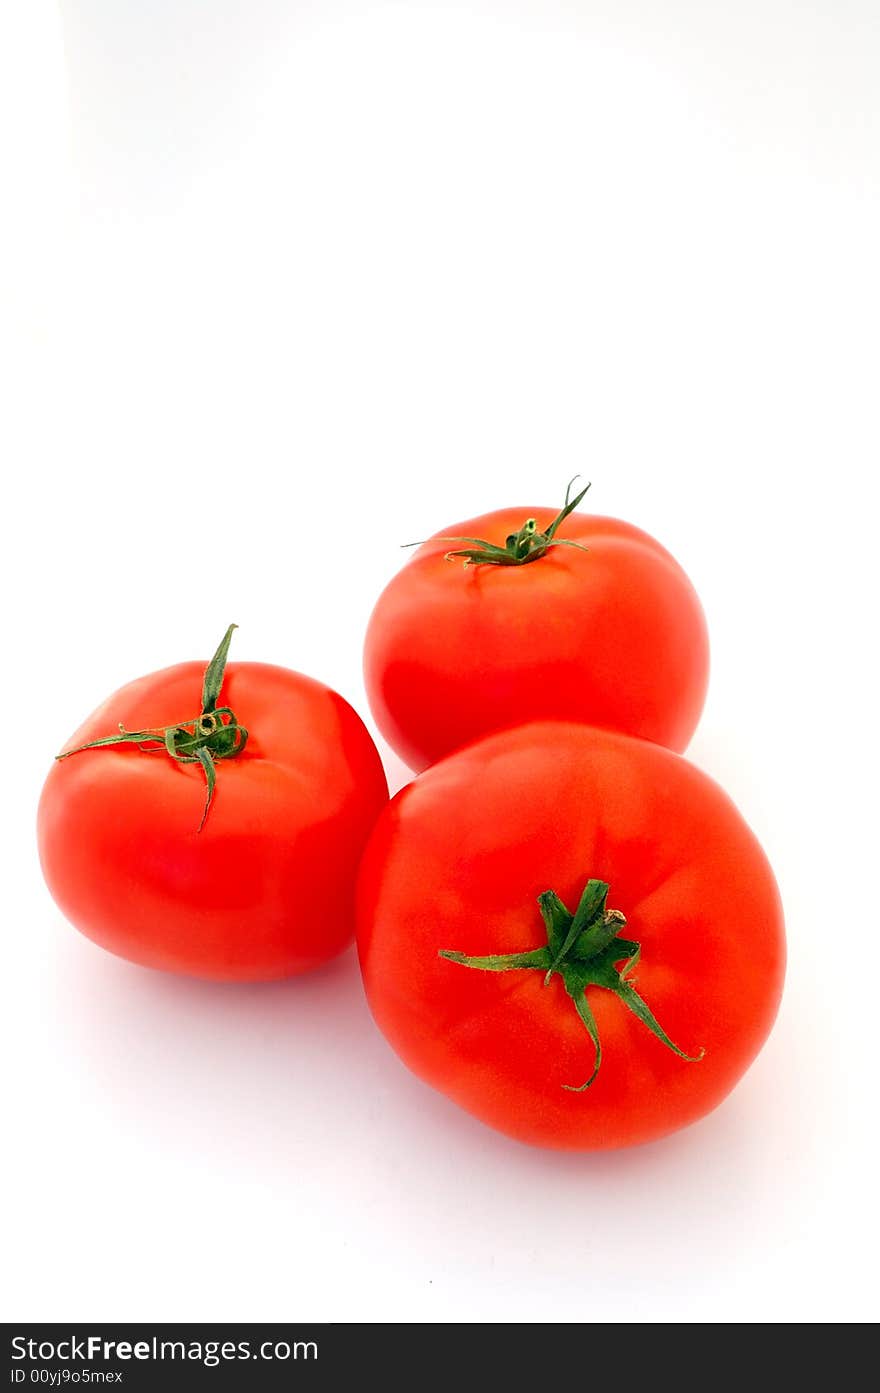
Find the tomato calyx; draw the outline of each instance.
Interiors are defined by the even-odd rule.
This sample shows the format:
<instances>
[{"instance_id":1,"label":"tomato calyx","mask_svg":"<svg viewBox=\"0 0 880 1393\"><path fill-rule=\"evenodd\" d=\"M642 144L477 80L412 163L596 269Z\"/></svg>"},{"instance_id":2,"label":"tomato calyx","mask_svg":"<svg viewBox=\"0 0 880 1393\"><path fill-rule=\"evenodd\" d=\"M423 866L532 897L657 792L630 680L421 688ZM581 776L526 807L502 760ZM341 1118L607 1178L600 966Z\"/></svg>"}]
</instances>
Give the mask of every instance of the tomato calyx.
<instances>
[{"instance_id":1,"label":"tomato calyx","mask_svg":"<svg viewBox=\"0 0 880 1393\"><path fill-rule=\"evenodd\" d=\"M578 475L568 485L563 507L544 532L538 532L535 518L527 519L516 533L507 536L504 548L482 539L466 537L441 537L434 540L468 544L445 553L445 560L463 559L465 568L475 565L520 566L537 560L553 546L567 546L587 552L588 548L570 539L557 539L556 533L561 524L578 506L591 486L589 482L575 498L571 499L571 489Z\"/></svg>"},{"instance_id":2,"label":"tomato calyx","mask_svg":"<svg viewBox=\"0 0 880 1393\"><path fill-rule=\"evenodd\" d=\"M587 997L587 987L598 986L610 991L670 1050L687 1062L699 1062L705 1051L690 1056L670 1039L629 979L640 957L641 945L619 935L627 920L620 911L606 908L610 885L598 879L588 879L574 915L567 908L553 889L544 892L537 898L547 937L547 945L526 952L474 957L456 951L440 950L439 956L454 963L480 970L498 972L529 969L543 971L545 987L558 973L593 1044L595 1055L593 1072L583 1085L561 1085L570 1092L584 1092L596 1080L602 1061L602 1048L595 1019Z\"/></svg>"},{"instance_id":3,"label":"tomato calyx","mask_svg":"<svg viewBox=\"0 0 880 1393\"><path fill-rule=\"evenodd\" d=\"M86 750L125 744L135 744L145 753L164 752L179 763L199 763L204 771L206 786L206 796L198 832L204 827L213 799L216 782L215 761L234 757L241 753L248 739L248 730L240 725L231 708L217 705L222 687L231 637L237 625L231 623L204 673L202 692L202 709L198 716L165 726L129 732L120 722L119 734L99 738L57 755L55 759L62 760Z\"/></svg>"}]
</instances>

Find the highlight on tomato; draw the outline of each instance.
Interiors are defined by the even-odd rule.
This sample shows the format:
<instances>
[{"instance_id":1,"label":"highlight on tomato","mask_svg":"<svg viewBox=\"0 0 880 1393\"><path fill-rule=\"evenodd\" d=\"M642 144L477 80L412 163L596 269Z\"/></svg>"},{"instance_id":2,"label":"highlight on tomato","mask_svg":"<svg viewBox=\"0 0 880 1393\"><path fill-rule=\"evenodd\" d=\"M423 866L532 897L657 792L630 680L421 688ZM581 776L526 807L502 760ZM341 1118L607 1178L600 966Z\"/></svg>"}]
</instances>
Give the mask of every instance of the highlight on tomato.
<instances>
[{"instance_id":1,"label":"highlight on tomato","mask_svg":"<svg viewBox=\"0 0 880 1393\"><path fill-rule=\"evenodd\" d=\"M253 662L227 662L234 625L230 625L210 663L184 662L133 681L108 698L70 738L45 782L37 815L39 852L47 885L64 914L80 931L106 949L141 965L205 978L246 981L280 978L304 972L337 955L352 940L356 870L368 833L389 797L384 772L372 739L355 711L339 694L314 679L282 667Z\"/></svg>"},{"instance_id":2,"label":"highlight on tomato","mask_svg":"<svg viewBox=\"0 0 880 1393\"><path fill-rule=\"evenodd\" d=\"M545 508L508 508L450 527L420 546L382 593L369 620L364 652L364 672L370 706L383 734L402 759L416 772L483 734L536 719L568 719L640 736L679 751L685 750L700 717L708 681L708 638L702 609L690 581L673 557L648 534L621 520L576 512L588 489L571 498L571 484L561 512Z\"/></svg>"},{"instance_id":3,"label":"highlight on tomato","mask_svg":"<svg viewBox=\"0 0 880 1393\"><path fill-rule=\"evenodd\" d=\"M771 1028L780 999L785 959L783 916L774 876L760 845L729 798L707 775L659 745L572 723L533 723L486 737L433 766L397 795L379 817L363 859L358 888L358 947L366 991L376 1023L411 1070L481 1120L517 1140L546 1147L591 1150L649 1142L694 1122L721 1103L757 1055Z\"/></svg>"}]
</instances>

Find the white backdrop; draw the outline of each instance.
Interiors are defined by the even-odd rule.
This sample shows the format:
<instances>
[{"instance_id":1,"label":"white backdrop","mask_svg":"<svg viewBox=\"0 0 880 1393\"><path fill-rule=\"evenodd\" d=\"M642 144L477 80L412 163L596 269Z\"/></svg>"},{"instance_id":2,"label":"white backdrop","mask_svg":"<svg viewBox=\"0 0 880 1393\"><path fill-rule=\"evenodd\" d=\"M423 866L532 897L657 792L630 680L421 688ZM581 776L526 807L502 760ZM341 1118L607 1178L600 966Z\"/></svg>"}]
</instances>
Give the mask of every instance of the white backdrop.
<instances>
[{"instance_id":1,"label":"white backdrop","mask_svg":"<svg viewBox=\"0 0 880 1393\"><path fill-rule=\"evenodd\" d=\"M880 204L880 39L873 0L711 0L496 0L427 4L201 0L33 0L0 11L3 549L4 1088L11 1125L4 1150L6 1319L863 1320L875 1317L876 1167L876 507ZM228 621L238 621L235 656L288 663L334 684L365 714L359 646L373 598L404 557L397 545L499 504L553 504L576 471L593 480L590 504L653 531L686 566L706 606L714 650L710 699L690 755L726 785L763 841L780 878L791 940L788 991L773 1039L733 1097L705 1122L654 1147L597 1157L531 1152L488 1131L408 1076L369 1021L352 954L312 978L269 987L224 988L154 975L107 956L67 927L41 884L32 817L50 757L86 712L123 680L182 658L207 657ZM389 755L393 786L407 776Z\"/></svg>"}]
</instances>

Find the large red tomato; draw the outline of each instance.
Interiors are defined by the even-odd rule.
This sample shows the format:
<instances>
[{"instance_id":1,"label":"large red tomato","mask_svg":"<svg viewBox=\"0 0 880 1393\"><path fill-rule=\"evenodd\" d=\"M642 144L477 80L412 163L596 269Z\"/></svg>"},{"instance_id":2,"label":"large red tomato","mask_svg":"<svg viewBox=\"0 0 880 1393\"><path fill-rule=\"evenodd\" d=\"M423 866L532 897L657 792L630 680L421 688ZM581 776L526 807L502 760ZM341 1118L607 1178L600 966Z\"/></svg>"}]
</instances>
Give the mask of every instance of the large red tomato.
<instances>
[{"instance_id":1,"label":"large red tomato","mask_svg":"<svg viewBox=\"0 0 880 1393\"><path fill-rule=\"evenodd\" d=\"M652 743L568 723L536 723L492 735L441 761L398 794L379 819L365 854L359 882L358 943L367 995L377 1023L410 1069L488 1124L526 1143L573 1149L611 1148L650 1141L698 1119L722 1101L752 1061L770 1030L780 998L785 958L782 910L773 874L755 837L722 789L684 759Z\"/></svg>"},{"instance_id":2,"label":"large red tomato","mask_svg":"<svg viewBox=\"0 0 880 1393\"><path fill-rule=\"evenodd\" d=\"M38 815L39 850L46 881L59 906L77 928L108 950L146 966L222 980L263 980L301 973L336 955L353 938L353 888L359 858L372 825L387 799L387 786L376 748L357 714L337 693L310 678L281 667L251 662L225 664L231 629L206 673L204 663L188 662L150 674L121 688L88 718L64 748L71 754L57 761L45 783Z\"/></svg>"},{"instance_id":3,"label":"large red tomato","mask_svg":"<svg viewBox=\"0 0 880 1393\"><path fill-rule=\"evenodd\" d=\"M645 532L617 519L569 512L583 493L555 517L551 509L506 509L456 525L421 546L381 594L369 623L363 660L370 707L385 737L411 768L419 770L484 733L536 719L568 719L623 731L681 751L686 747L702 711L708 679L708 637L700 603L687 577L669 553Z\"/></svg>"}]
</instances>

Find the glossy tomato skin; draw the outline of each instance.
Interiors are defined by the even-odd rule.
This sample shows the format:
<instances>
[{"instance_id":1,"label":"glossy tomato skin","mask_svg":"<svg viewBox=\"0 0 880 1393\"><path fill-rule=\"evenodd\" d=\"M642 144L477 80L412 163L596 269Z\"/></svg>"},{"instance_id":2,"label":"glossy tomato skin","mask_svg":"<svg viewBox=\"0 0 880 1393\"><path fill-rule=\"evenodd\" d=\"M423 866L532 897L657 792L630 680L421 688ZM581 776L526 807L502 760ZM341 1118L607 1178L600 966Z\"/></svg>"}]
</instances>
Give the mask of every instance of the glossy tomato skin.
<instances>
[{"instance_id":1,"label":"glossy tomato skin","mask_svg":"<svg viewBox=\"0 0 880 1393\"><path fill-rule=\"evenodd\" d=\"M251 734L241 755L217 762L216 792L203 830L198 830L206 789L200 765L178 765L163 753L145 753L132 746L83 751L54 765L44 786L38 813L38 845L46 882L62 911L84 934L112 952L143 965L210 979L244 981L279 978L301 973L338 954L353 938L353 889L359 858L373 823L387 801L387 786L378 753L359 717L337 693L310 678L277 666L239 661L227 666L221 697ZM130 731L164 725L198 715L204 662L169 667L126 685L94 712L66 743L65 750L116 731L121 721Z\"/></svg>"},{"instance_id":2,"label":"glossy tomato skin","mask_svg":"<svg viewBox=\"0 0 880 1393\"><path fill-rule=\"evenodd\" d=\"M556 536L580 542L588 552L560 546L523 566L465 565L445 558L451 543L436 538L423 545L385 588L372 614L365 641L364 671L370 706L385 737L410 767L418 771L483 734L535 719L567 719L622 731L683 751L692 735L704 704L709 668L707 629L697 594L677 562L649 535L617 519L574 513L562 524ZM444 529L443 537L470 536L501 544L532 515L544 531L555 516L553 510L517 508L488 514Z\"/></svg>"},{"instance_id":3,"label":"glossy tomato skin","mask_svg":"<svg viewBox=\"0 0 880 1393\"><path fill-rule=\"evenodd\" d=\"M615 1148L651 1141L695 1121L722 1101L758 1053L774 1021L782 989L785 955L782 911L774 877L759 844L728 797L711 779L675 754L648 742L567 723L536 723L486 737L436 765L397 795L378 821L366 850L359 881L358 946L367 994L376 1022L413 1072L491 1126L525 1143L567 1149ZM592 1072L593 1046L558 975L545 987L540 971L483 972L440 958L440 949L483 955L529 951L547 942L535 898L553 888L572 911L589 877L609 882L608 906L626 914L625 936L642 944L634 979L638 990L672 1040L691 1055L706 1050L699 1062L686 1062L670 1051L606 989L587 988L605 1054L596 1081L582 1094L562 1087L582 1084Z\"/></svg>"}]
</instances>

